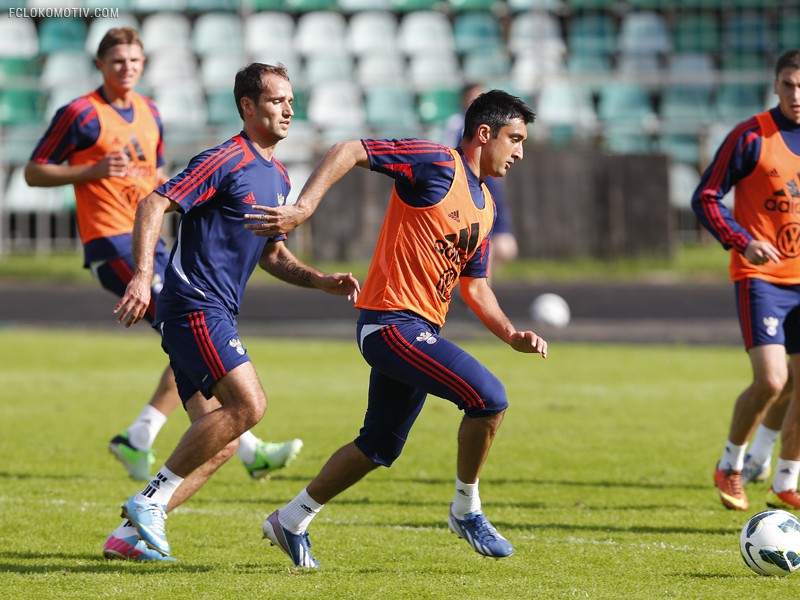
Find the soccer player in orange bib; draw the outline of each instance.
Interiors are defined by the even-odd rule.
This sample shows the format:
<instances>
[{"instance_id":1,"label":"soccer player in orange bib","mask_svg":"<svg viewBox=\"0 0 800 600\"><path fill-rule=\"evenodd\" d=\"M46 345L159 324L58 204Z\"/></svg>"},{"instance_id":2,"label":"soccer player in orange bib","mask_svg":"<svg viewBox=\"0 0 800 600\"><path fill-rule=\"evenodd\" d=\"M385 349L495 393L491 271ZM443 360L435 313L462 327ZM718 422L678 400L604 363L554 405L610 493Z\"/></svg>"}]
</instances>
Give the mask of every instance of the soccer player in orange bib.
<instances>
[{"instance_id":1,"label":"soccer player in orange bib","mask_svg":"<svg viewBox=\"0 0 800 600\"><path fill-rule=\"evenodd\" d=\"M309 217L330 187L357 165L394 178L394 188L363 289L355 306L361 309L356 331L358 348L371 368L368 401L364 423L358 436L331 456L315 479L290 502L270 515L263 524L264 535L288 555L295 566L314 568L320 565L310 552L307 528L322 506L380 466L390 467L400 454L429 393L448 400L464 413L458 433L458 456L453 500L447 517L450 528L482 555L500 558L513 554L513 547L484 516L478 489L478 478L508 404L504 385L483 364L440 334L451 300L451 292L458 283L466 304L488 329L518 352L547 355L547 342L532 331L518 331L501 309L486 279L491 230L497 212L483 180L488 176L501 177L523 156L523 143L534 114L523 101L498 89L481 94L467 109L463 140L457 150L422 139L388 140L354 140L334 145L312 174L293 207L276 208L260 207L248 227L260 235L274 235L290 230Z\"/></svg>"},{"instance_id":2,"label":"soccer player in orange bib","mask_svg":"<svg viewBox=\"0 0 800 600\"><path fill-rule=\"evenodd\" d=\"M759 428L748 458L746 454L747 441L788 384L787 353L790 367L795 376L800 365L800 50L791 50L779 57L775 67L774 91L779 100L778 105L739 124L730 132L703 176L692 200L693 207L700 221L731 253L729 273L734 285L743 341L752 365L753 381L740 395L735 404L727 441L715 470L715 484L723 505L732 510L747 510L750 506L742 484L768 469L777 432L764 426L774 418L767 418ZM795 385L783 423L781 452L767 497L768 506L793 510L800 508L797 484L800 467L800 406ZM734 189L733 212L721 201L730 189Z\"/></svg>"},{"instance_id":3,"label":"soccer player in orange bib","mask_svg":"<svg viewBox=\"0 0 800 600\"><path fill-rule=\"evenodd\" d=\"M95 63L104 80L100 87L60 108L36 148L25 170L26 180L30 186L57 186L71 184L75 190L78 228L84 250L84 266L90 268L102 287L121 297L133 275L132 250L132 233L137 204L157 186L167 180L163 172L162 125L158 109L152 100L137 93L135 89L142 75L145 62L143 45L135 29L123 27L109 30L99 44ZM127 430L111 440L108 448L123 463L132 479L150 481L150 468L154 461L153 442L170 413L181 404L171 367L167 366L150 401ZM251 477L260 478L291 461L303 445L300 440L278 443L264 442L248 431L241 438L238 453ZM152 323L156 298L162 287L168 252L163 240L159 240L152 286L153 298L146 317Z\"/></svg>"}]
</instances>

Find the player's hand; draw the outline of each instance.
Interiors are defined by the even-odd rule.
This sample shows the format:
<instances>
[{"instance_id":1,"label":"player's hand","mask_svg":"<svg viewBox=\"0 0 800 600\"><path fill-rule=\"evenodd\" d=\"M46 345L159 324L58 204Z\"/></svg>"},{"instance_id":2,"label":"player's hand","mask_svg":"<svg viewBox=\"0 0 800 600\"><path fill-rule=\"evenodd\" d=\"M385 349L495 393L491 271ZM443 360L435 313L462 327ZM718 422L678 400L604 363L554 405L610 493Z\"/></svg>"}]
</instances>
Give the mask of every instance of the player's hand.
<instances>
[{"instance_id":1,"label":"player's hand","mask_svg":"<svg viewBox=\"0 0 800 600\"><path fill-rule=\"evenodd\" d=\"M548 344L545 340L532 331L524 331L520 332L515 332L512 336L509 342L512 348L519 352L528 353L539 353L543 358L547 358L547 350Z\"/></svg>"},{"instance_id":2,"label":"player's hand","mask_svg":"<svg viewBox=\"0 0 800 600\"><path fill-rule=\"evenodd\" d=\"M307 217L305 213L293 205L287 205L276 207L254 205L252 208L258 212L258 214L245 214L244 218L249 221L244 226L245 229L253 231L254 235L264 237L273 237L287 233L303 223Z\"/></svg>"},{"instance_id":3,"label":"player's hand","mask_svg":"<svg viewBox=\"0 0 800 600\"><path fill-rule=\"evenodd\" d=\"M752 240L745 249L744 254L745 258L753 265L762 265L771 261L776 263L780 262L780 253L771 243L759 240Z\"/></svg>"},{"instance_id":4,"label":"player's hand","mask_svg":"<svg viewBox=\"0 0 800 600\"><path fill-rule=\"evenodd\" d=\"M111 177L125 177L128 173L128 167L129 161L128 156L120 149L116 149L106 154L99 162L95 164L97 178L101 179Z\"/></svg>"},{"instance_id":5,"label":"player's hand","mask_svg":"<svg viewBox=\"0 0 800 600\"><path fill-rule=\"evenodd\" d=\"M146 314L147 309L150 303L151 292L150 283L150 279L145 277L135 275L129 283L124 294L114 309L114 313L118 315L118 322L123 323L126 328L131 326L143 318Z\"/></svg>"},{"instance_id":6,"label":"player's hand","mask_svg":"<svg viewBox=\"0 0 800 600\"><path fill-rule=\"evenodd\" d=\"M360 292L360 285L357 279L350 273L334 273L323 275L318 281L317 288L334 295L339 295L346 296L349 301L355 303Z\"/></svg>"}]
</instances>

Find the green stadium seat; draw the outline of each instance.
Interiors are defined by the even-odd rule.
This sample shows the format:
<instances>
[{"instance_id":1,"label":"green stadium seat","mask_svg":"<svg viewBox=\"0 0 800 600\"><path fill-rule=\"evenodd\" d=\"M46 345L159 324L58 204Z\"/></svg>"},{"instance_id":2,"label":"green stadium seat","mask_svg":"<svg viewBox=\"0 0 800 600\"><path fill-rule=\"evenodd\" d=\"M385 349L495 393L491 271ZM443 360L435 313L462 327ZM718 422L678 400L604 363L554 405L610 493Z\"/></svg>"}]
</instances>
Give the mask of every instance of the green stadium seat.
<instances>
[{"instance_id":1,"label":"green stadium seat","mask_svg":"<svg viewBox=\"0 0 800 600\"><path fill-rule=\"evenodd\" d=\"M83 20L70 18L46 18L39 25L39 52L44 55L59 51L70 50L83 50L87 32L87 28Z\"/></svg>"},{"instance_id":2,"label":"green stadium seat","mask_svg":"<svg viewBox=\"0 0 800 600\"><path fill-rule=\"evenodd\" d=\"M715 106L718 120L740 121L767 109L765 92L768 85L755 83L722 83L717 90Z\"/></svg>"},{"instance_id":3,"label":"green stadium seat","mask_svg":"<svg viewBox=\"0 0 800 600\"><path fill-rule=\"evenodd\" d=\"M763 13L754 11L745 11L740 13L730 13L725 19L723 27L723 50L727 53L768 53L772 51L774 46L773 33L767 18Z\"/></svg>"},{"instance_id":4,"label":"green stadium seat","mask_svg":"<svg viewBox=\"0 0 800 600\"><path fill-rule=\"evenodd\" d=\"M35 59L31 58L13 57L0 57L0 86L4 88L7 87L33 87L37 82L37 78L40 73L39 62Z\"/></svg>"},{"instance_id":5,"label":"green stadium seat","mask_svg":"<svg viewBox=\"0 0 800 600\"><path fill-rule=\"evenodd\" d=\"M448 5L450 9L456 12L469 11L491 11L503 4L500 0L448 0Z\"/></svg>"},{"instance_id":6,"label":"green stadium seat","mask_svg":"<svg viewBox=\"0 0 800 600\"><path fill-rule=\"evenodd\" d=\"M483 11L477 12L467 12L456 15L453 24L453 33L456 52L463 54L474 51L495 50L503 48L503 39L499 21L493 14Z\"/></svg>"},{"instance_id":7,"label":"green stadium seat","mask_svg":"<svg viewBox=\"0 0 800 600\"><path fill-rule=\"evenodd\" d=\"M567 35L567 46L573 54L591 55L602 54L610 55L617 51L617 36L616 27L612 18L609 14L598 12L589 12L576 15L570 22Z\"/></svg>"},{"instance_id":8,"label":"green stadium seat","mask_svg":"<svg viewBox=\"0 0 800 600\"><path fill-rule=\"evenodd\" d=\"M406 13L424 10L435 10L440 3L440 0L392 0L392 11L399 13Z\"/></svg>"},{"instance_id":9,"label":"green stadium seat","mask_svg":"<svg viewBox=\"0 0 800 600\"><path fill-rule=\"evenodd\" d=\"M650 98L645 87L634 83L618 83L612 82L601 87L598 102L598 116L603 123L645 123L655 117Z\"/></svg>"},{"instance_id":10,"label":"green stadium seat","mask_svg":"<svg viewBox=\"0 0 800 600\"><path fill-rule=\"evenodd\" d=\"M425 125L444 123L450 116L461 111L461 89L456 87L449 87L447 88L437 88L425 90L420 93L417 108L420 120Z\"/></svg>"},{"instance_id":11,"label":"green stadium seat","mask_svg":"<svg viewBox=\"0 0 800 600\"><path fill-rule=\"evenodd\" d=\"M42 123L44 118L42 108L43 100L40 92L35 89L13 88L0 89L0 125L26 125Z\"/></svg>"},{"instance_id":12,"label":"green stadium seat","mask_svg":"<svg viewBox=\"0 0 800 600\"><path fill-rule=\"evenodd\" d=\"M286 9L286 0L245 0L246 5L254 12L271 11L280 12Z\"/></svg>"},{"instance_id":13,"label":"green stadium seat","mask_svg":"<svg viewBox=\"0 0 800 600\"><path fill-rule=\"evenodd\" d=\"M685 15L679 15L672 29L672 34L675 50L679 52L700 52L715 53L720 51L720 27L715 17L709 14L689 14Z\"/></svg>"},{"instance_id":14,"label":"green stadium seat","mask_svg":"<svg viewBox=\"0 0 800 600\"><path fill-rule=\"evenodd\" d=\"M788 12L781 15L777 25L778 29L778 51L781 52L797 48L800 43L800 12Z\"/></svg>"},{"instance_id":15,"label":"green stadium seat","mask_svg":"<svg viewBox=\"0 0 800 600\"><path fill-rule=\"evenodd\" d=\"M365 111L367 123L377 137L382 138L398 138L413 137L419 133L419 125L413 91L406 87L401 85L396 86L376 87L370 89L365 92Z\"/></svg>"},{"instance_id":16,"label":"green stadium seat","mask_svg":"<svg viewBox=\"0 0 800 600\"><path fill-rule=\"evenodd\" d=\"M240 0L187 0L187 11L191 13L199 14L212 11L231 12L237 12L241 6Z\"/></svg>"},{"instance_id":17,"label":"green stadium seat","mask_svg":"<svg viewBox=\"0 0 800 600\"><path fill-rule=\"evenodd\" d=\"M467 53L463 58L462 74L465 81L478 82L491 86L500 81L505 81L511 73L511 63L509 57L505 51L499 50L493 52L479 51Z\"/></svg>"},{"instance_id":18,"label":"green stadium seat","mask_svg":"<svg viewBox=\"0 0 800 600\"><path fill-rule=\"evenodd\" d=\"M337 0L285 0L285 9L291 12L302 13L306 13L316 11L333 11L337 10Z\"/></svg>"},{"instance_id":19,"label":"green stadium seat","mask_svg":"<svg viewBox=\"0 0 800 600\"><path fill-rule=\"evenodd\" d=\"M214 126L228 127L241 126L242 120L238 113L232 91L229 89L216 89L208 92L207 99L208 123Z\"/></svg>"},{"instance_id":20,"label":"green stadium seat","mask_svg":"<svg viewBox=\"0 0 800 600\"><path fill-rule=\"evenodd\" d=\"M613 124L605 127L603 133L603 147L610 152L617 154L649 154L654 150L653 141L647 131L638 125L628 124Z\"/></svg>"}]
</instances>

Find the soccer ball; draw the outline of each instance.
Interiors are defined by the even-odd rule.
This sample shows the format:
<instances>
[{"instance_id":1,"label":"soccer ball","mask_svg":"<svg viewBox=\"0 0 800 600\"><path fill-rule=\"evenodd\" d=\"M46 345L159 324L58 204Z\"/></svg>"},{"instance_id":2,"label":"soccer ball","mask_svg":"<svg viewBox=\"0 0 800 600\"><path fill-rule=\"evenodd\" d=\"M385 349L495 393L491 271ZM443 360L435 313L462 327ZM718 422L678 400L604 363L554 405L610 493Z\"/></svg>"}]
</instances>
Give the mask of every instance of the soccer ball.
<instances>
[{"instance_id":1,"label":"soccer ball","mask_svg":"<svg viewBox=\"0 0 800 600\"><path fill-rule=\"evenodd\" d=\"M538 323L559 328L565 327L569 322L571 316L569 306L565 300L559 295L552 293L544 293L535 298L529 308L529 312L532 319Z\"/></svg>"},{"instance_id":2,"label":"soccer ball","mask_svg":"<svg viewBox=\"0 0 800 600\"><path fill-rule=\"evenodd\" d=\"M740 537L740 550L745 563L757 574L786 576L800 568L800 520L791 513L781 510L767 510L754 515L742 529Z\"/></svg>"}]
</instances>

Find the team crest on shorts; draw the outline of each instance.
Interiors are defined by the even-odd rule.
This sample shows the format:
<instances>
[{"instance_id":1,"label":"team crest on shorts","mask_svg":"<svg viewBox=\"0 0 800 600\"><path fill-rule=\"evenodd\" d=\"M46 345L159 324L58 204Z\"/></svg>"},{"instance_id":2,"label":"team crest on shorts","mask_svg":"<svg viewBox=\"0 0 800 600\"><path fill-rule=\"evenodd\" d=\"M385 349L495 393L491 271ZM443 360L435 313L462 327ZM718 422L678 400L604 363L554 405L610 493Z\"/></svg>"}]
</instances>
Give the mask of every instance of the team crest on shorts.
<instances>
[{"instance_id":1,"label":"team crest on shorts","mask_svg":"<svg viewBox=\"0 0 800 600\"><path fill-rule=\"evenodd\" d=\"M416 337L416 341L420 342L424 342L428 344L433 344L437 342L437 338L433 334L429 332L422 332Z\"/></svg>"},{"instance_id":2,"label":"team crest on shorts","mask_svg":"<svg viewBox=\"0 0 800 600\"><path fill-rule=\"evenodd\" d=\"M780 321L776 318L771 316L763 318L763 323L766 329L767 335L772 336L777 335L777 329Z\"/></svg>"},{"instance_id":3,"label":"team crest on shorts","mask_svg":"<svg viewBox=\"0 0 800 600\"><path fill-rule=\"evenodd\" d=\"M242 344L238 338L234 338L229 341L229 344L233 349L234 347L239 355L243 355L245 354L245 350Z\"/></svg>"}]
</instances>

